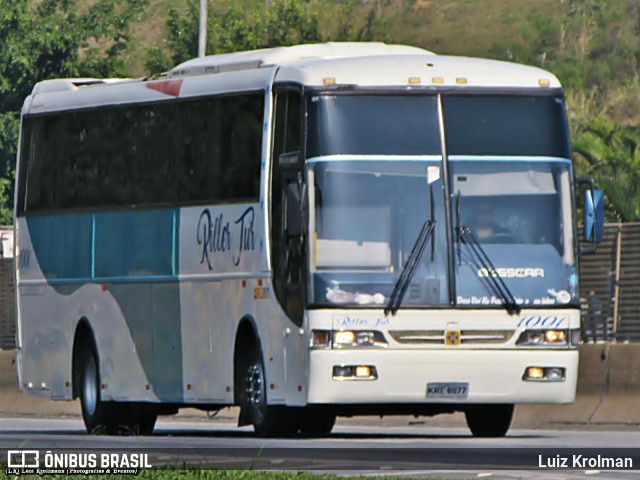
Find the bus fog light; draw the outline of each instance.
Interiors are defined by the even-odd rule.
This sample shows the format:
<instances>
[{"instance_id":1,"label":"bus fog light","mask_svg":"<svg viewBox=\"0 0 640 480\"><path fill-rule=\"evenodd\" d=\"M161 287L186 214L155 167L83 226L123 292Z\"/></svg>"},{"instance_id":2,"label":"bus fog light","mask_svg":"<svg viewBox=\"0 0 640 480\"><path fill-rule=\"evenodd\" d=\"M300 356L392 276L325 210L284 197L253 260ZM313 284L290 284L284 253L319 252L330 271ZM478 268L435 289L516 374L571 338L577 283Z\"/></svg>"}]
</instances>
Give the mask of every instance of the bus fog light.
<instances>
[{"instance_id":1,"label":"bus fog light","mask_svg":"<svg viewBox=\"0 0 640 480\"><path fill-rule=\"evenodd\" d=\"M557 368L553 367L555 368L547 368L545 371L546 375L545 376L548 381L563 381L565 378L565 369L563 368Z\"/></svg>"},{"instance_id":2,"label":"bus fog light","mask_svg":"<svg viewBox=\"0 0 640 480\"><path fill-rule=\"evenodd\" d=\"M565 375L566 371L565 368L559 367L527 367L522 378L525 381L552 382L563 382L565 379Z\"/></svg>"},{"instance_id":3,"label":"bus fog light","mask_svg":"<svg viewBox=\"0 0 640 480\"><path fill-rule=\"evenodd\" d=\"M367 365L335 365L333 368L333 380L375 380L378 378L376 366Z\"/></svg>"},{"instance_id":4,"label":"bus fog light","mask_svg":"<svg viewBox=\"0 0 640 480\"><path fill-rule=\"evenodd\" d=\"M333 367L333 378L349 378L354 376L354 368L351 366L339 365L337 365Z\"/></svg>"},{"instance_id":5,"label":"bus fog light","mask_svg":"<svg viewBox=\"0 0 640 480\"><path fill-rule=\"evenodd\" d=\"M544 378L544 369L539 367L530 367L526 369L525 376L525 380L539 380Z\"/></svg>"}]
</instances>

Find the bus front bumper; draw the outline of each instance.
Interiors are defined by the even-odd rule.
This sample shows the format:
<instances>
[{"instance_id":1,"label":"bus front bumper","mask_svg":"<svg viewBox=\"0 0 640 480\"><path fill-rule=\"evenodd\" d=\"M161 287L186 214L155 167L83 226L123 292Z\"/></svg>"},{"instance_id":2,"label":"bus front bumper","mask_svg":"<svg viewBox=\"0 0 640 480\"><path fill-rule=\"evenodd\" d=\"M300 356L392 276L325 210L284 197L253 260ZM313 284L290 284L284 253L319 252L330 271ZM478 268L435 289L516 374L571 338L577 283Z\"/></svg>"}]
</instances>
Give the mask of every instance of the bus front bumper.
<instances>
[{"instance_id":1,"label":"bus front bumper","mask_svg":"<svg viewBox=\"0 0 640 480\"><path fill-rule=\"evenodd\" d=\"M577 350L408 350L335 350L311 350L310 355L310 370L307 402L314 404L423 404L428 403L443 404L570 403L575 400L579 355ZM553 368L564 368L564 381L524 380L525 370L530 367ZM376 379L334 377L335 366L342 367L370 366L375 368ZM432 385L428 396L428 384Z\"/></svg>"}]
</instances>

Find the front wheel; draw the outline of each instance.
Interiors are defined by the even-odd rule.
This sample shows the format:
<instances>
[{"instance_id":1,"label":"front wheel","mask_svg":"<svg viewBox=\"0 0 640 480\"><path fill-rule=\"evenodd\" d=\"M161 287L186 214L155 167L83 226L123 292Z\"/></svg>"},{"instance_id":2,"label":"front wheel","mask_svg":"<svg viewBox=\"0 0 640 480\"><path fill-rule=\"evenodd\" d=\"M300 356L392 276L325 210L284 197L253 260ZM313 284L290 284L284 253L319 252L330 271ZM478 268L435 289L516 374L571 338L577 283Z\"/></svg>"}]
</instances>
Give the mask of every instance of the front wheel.
<instances>
[{"instance_id":1,"label":"front wheel","mask_svg":"<svg viewBox=\"0 0 640 480\"><path fill-rule=\"evenodd\" d=\"M266 384L264 365L260 354L256 354L245 371L243 382L244 395L241 404L241 408L246 410L257 435L262 437L275 436L287 436L295 434L297 429L296 417L285 407L267 405Z\"/></svg>"},{"instance_id":2,"label":"front wheel","mask_svg":"<svg viewBox=\"0 0 640 480\"><path fill-rule=\"evenodd\" d=\"M300 433L304 435L315 436L322 436L330 434L336 422L336 415L333 411L310 408L304 408L301 413L300 424Z\"/></svg>"},{"instance_id":3,"label":"front wheel","mask_svg":"<svg viewBox=\"0 0 640 480\"><path fill-rule=\"evenodd\" d=\"M467 424L473 435L477 437L504 437L510 428L514 410L514 405L508 404L506 405L481 405L471 406L466 409L465 413Z\"/></svg>"}]
</instances>

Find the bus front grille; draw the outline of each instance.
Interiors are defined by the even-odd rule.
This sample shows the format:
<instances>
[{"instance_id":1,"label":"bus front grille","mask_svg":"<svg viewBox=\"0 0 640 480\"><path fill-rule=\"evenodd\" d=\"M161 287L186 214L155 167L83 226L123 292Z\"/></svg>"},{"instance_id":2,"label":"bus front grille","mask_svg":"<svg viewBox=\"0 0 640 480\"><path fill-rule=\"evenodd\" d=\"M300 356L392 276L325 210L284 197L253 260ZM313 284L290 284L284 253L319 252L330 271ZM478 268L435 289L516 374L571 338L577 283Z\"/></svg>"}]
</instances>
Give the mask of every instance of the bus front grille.
<instances>
[{"instance_id":1,"label":"bus front grille","mask_svg":"<svg viewBox=\"0 0 640 480\"><path fill-rule=\"evenodd\" d=\"M389 330L389 333L396 342L404 344L428 344L437 345L445 343L445 335L447 333L443 330ZM499 344L506 343L511 339L515 332L514 330L462 330L460 333L460 344Z\"/></svg>"}]
</instances>

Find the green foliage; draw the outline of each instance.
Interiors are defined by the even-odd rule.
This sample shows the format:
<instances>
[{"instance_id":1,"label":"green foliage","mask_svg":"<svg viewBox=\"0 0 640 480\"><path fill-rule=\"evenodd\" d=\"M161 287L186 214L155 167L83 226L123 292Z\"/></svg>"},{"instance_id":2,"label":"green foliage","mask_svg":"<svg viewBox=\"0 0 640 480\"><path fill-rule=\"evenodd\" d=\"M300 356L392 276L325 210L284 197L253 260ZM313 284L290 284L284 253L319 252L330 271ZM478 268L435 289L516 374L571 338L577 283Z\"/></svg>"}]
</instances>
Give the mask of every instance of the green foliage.
<instances>
[{"instance_id":1,"label":"green foliage","mask_svg":"<svg viewBox=\"0 0 640 480\"><path fill-rule=\"evenodd\" d=\"M640 126L619 126L607 120L595 119L580 127L574 138L573 146L576 159L576 168L579 174L593 177L599 187L605 190L606 208L608 219L612 221L624 222L640 220Z\"/></svg>"},{"instance_id":2,"label":"green foliage","mask_svg":"<svg viewBox=\"0 0 640 480\"><path fill-rule=\"evenodd\" d=\"M26 0L2 1L0 12L0 104L0 223L11 223L13 198L13 180L15 173L15 161L18 139L19 112L24 100L38 81L51 78L88 76L105 77L126 75L126 69L121 57L128 44L130 23L136 20L146 5L147 0L97 0L82 14L77 0L44 0L37 2Z\"/></svg>"},{"instance_id":3,"label":"green foliage","mask_svg":"<svg viewBox=\"0 0 640 480\"><path fill-rule=\"evenodd\" d=\"M536 0L466 1L456 0L292 0L209 0L207 54L325 41L383 41L416 45L441 53L491 57L537 65L556 73L566 88L574 137L577 173L594 176L599 185L606 188L607 209L611 219L640 220L638 184L638 127L640 116L640 3L636 0ZM53 77L109 77L159 73L197 55L199 0L1 0L0 17L0 190L0 223L10 223L20 107L36 82ZM156 36L148 35L144 22L155 22ZM141 58L131 58L132 50Z\"/></svg>"},{"instance_id":4,"label":"green foliage","mask_svg":"<svg viewBox=\"0 0 640 480\"><path fill-rule=\"evenodd\" d=\"M357 0L348 0L338 3L328 0L309 1L305 0L219 0L209 3L206 51L208 55L324 41L370 41L376 37L383 38L384 22L373 6L368 6ZM165 54L158 46L148 51L147 70L158 73L197 55L198 36L199 2L195 0L187 0L187 10L181 14L176 7L169 8L167 19L167 35L170 54Z\"/></svg>"}]
</instances>

